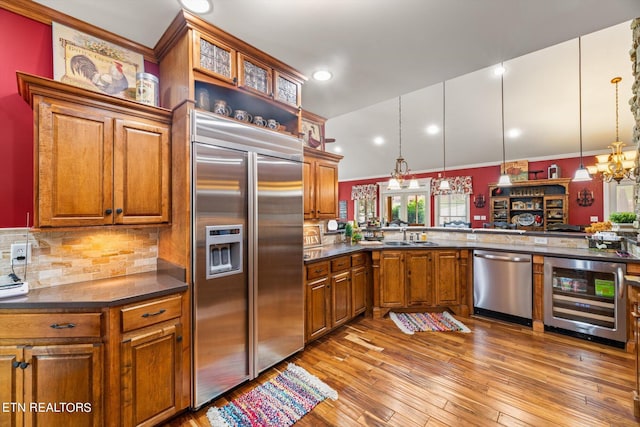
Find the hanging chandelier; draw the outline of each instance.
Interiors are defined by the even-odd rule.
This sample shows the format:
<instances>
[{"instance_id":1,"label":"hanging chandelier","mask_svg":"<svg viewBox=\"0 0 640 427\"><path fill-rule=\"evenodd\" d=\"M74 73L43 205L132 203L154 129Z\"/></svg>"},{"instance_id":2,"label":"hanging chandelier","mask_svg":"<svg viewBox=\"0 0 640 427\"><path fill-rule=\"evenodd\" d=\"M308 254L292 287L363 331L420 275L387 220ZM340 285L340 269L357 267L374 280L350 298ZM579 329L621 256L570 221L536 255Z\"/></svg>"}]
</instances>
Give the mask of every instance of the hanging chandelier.
<instances>
[{"instance_id":1,"label":"hanging chandelier","mask_svg":"<svg viewBox=\"0 0 640 427\"><path fill-rule=\"evenodd\" d=\"M396 161L394 169L391 173L391 177L388 184L388 190L400 190L407 179L409 179L410 171L408 164L402 156L402 104L401 97L399 97L399 155ZM419 187L418 181L415 178L411 177L409 185L409 189L414 189Z\"/></svg>"},{"instance_id":2,"label":"hanging chandelier","mask_svg":"<svg viewBox=\"0 0 640 427\"><path fill-rule=\"evenodd\" d=\"M636 150L623 151L623 147L627 145L619 140L619 126L618 103L618 83L623 79L620 77L614 77L611 81L616 87L616 140L607 147L611 149L611 154L596 155L597 162L596 165L588 166L587 169L591 175L600 174L603 181L608 182L614 179L617 183L626 178L634 178L636 174L635 168Z\"/></svg>"}]
</instances>

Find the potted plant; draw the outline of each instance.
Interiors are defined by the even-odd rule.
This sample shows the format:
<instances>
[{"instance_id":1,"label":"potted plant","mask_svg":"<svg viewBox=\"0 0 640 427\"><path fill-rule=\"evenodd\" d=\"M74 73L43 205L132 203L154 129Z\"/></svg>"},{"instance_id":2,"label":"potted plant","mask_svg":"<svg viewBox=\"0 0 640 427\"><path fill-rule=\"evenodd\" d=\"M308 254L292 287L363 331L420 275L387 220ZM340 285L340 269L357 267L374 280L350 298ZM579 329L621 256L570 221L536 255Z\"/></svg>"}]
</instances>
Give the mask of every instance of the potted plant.
<instances>
[{"instance_id":1,"label":"potted plant","mask_svg":"<svg viewBox=\"0 0 640 427\"><path fill-rule=\"evenodd\" d=\"M636 222L636 214L632 212L614 212L610 214L609 219L612 224L612 229L615 231L633 231L635 220Z\"/></svg>"},{"instance_id":2,"label":"potted plant","mask_svg":"<svg viewBox=\"0 0 640 427\"><path fill-rule=\"evenodd\" d=\"M345 240L347 243L351 243L352 241L353 231L353 227L350 222L345 225L344 234Z\"/></svg>"}]
</instances>

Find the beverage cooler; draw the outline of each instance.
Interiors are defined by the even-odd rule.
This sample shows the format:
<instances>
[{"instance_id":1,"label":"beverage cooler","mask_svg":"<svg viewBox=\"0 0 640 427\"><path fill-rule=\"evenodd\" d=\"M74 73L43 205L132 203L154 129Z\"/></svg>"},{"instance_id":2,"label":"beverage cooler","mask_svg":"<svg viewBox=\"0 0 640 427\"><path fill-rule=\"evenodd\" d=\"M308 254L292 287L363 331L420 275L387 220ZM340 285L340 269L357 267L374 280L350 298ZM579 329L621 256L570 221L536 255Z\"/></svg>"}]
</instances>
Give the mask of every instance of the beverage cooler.
<instances>
[{"instance_id":1,"label":"beverage cooler","mask_svg":"<svg viewBox=\"0 0 640 427\"><path fill-rule=\"evenodd\" d=\"M545 284L544 295L544 317L545 329L561 332L568 332L578 337L623 347L626 340L626 324L625 320L626 304L624 285L625 264L598 261L555 258L545 258L544 269Z\"/></svg>"}]
</instances>

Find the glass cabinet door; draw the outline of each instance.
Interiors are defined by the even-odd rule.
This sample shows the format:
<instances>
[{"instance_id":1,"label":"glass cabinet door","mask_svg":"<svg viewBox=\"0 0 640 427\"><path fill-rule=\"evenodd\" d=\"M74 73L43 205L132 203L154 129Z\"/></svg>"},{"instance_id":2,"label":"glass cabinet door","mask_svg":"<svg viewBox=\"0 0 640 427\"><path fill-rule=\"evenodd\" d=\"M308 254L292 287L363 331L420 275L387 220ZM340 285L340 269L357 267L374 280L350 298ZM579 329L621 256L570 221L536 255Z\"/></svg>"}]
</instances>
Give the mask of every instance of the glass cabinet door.
<instances>
[{"instance_id":1,"label":"glass cabinet door","mask_svg":"<svg viewBox=\"0 0 640 427\"><path fill-rule=\"evenodd\" d=\"M236 51L228 47L223 44L203 36L197 32L194 32L194 68L204 73L225 81L229 83L235 84L237 75L236 68Z\"/></svg>"},{"instance_id":2,"label":"glass cabinet door","mask_svg":"<svg viewBox=\"0 0 640 427\"><path fill-rule=\"evenodd\" d=\"M275 84L274 92L275 100L279 101L292 106L297 107L301 105L301 84L292 78L286 75L274 70L274 86Z\"/></svg>"},{"instance_id":3,"label":"glass cabinet door","mask_svg":"<svg viewBox=\"0 0 640 427\"><path fill-rule=\"evenodd\" d=\"M247 56L241 53L238 54L239 70L239 79L238 86L268 97L272 97L272 72L271 68L254 59Z\"/></svg>"}]
</instances>

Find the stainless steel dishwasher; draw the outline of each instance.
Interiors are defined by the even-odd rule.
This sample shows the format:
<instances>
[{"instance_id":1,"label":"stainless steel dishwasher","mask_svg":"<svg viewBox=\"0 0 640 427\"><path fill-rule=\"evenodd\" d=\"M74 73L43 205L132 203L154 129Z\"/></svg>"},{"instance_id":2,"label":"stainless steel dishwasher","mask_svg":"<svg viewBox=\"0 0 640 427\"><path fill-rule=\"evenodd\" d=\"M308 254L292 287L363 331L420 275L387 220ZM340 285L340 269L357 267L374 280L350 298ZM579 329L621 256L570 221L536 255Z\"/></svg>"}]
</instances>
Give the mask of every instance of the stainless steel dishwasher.
<instances>
[{"instance_id":1,"label":"stainless steel dishwasher","mask_svg":"<svg viewBox=\"0 0 640 427\"><path fill-rule=\"evenodd\" d=\"M474 283L474 313L486 316L527 325L532 325L532 258L530 254L477 250L474 253L473 269Z\"/></svg>"}]
</instances>

